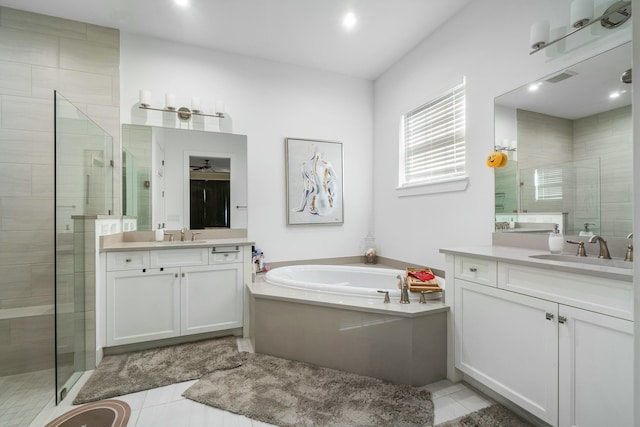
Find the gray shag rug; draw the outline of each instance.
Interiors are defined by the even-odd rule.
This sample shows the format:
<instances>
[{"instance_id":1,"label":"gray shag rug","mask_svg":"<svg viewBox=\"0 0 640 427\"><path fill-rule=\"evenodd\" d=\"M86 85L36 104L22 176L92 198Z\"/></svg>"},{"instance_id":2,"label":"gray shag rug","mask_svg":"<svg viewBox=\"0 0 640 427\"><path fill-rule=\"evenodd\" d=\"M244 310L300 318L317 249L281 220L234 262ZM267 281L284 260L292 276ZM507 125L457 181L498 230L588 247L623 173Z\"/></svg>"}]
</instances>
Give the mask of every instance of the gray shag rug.
<instances>
[{"instance_id":1,"label":"gray shag rug","mask_svg":"<svg viewBox=\"0 0 640 427\"><path fill-rule=\"evenodd\" d=\"M238 351L235 337L225 337L159 348L116 355L105 356L78 394L73 403L78 404L95 401L176 383L200 378L204 375L214 370L236 368L242 364L243 355Z\"/></svg>"},{"instance_id":2,"label":"gray shag rug","mask_svg":"<svg viewBox=\"0 0 640 427\"><path fill-rule=\"evenodd\" d=\"M393 384L382 380L260 354L246 353L244 365L235 369L211 372L184 392L183 396L195 401L256 420L284 427L292 426L433 426L433 406L430 393L410 386Z\"/></svg>"},{"instance_id":3,"label":"gray shag rug","mask_svg":"<svg viewBox=\"0 0 640 427\"><path fill-rule=\"evenodd\" d=\"M436 427L533 427L533 425L523 420L503 406L496 404L471 413L456 419L443 423L437 425Z\"/></svg>"}]
</instances>

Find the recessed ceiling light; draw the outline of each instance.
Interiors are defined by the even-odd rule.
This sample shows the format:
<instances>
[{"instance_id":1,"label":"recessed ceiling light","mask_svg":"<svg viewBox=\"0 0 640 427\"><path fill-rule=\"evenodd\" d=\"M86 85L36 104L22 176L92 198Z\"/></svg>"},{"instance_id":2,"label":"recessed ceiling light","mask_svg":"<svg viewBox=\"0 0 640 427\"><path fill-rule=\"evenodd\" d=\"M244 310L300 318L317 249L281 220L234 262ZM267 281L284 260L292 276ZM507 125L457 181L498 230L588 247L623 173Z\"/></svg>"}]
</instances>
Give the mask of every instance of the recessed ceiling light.
<instances>
[{"instance_id":1,"label":"recessed ceiling light","mask_svg":"<svg viewBox=\"0 0 640 427\"><path fill-rule=\"evenodd\" d=\"M530 92L534 92L538 90L542 84L542 82L537 82L539 83L533 83L529 85L528 89Z\"/></svg>"},{"instance_id":2,"label":"recessed ceiling light","mask_svg":"<svg viewBox=\"0 0 640 427\"><path fill-rule=\"evenodd\" d=\"M178 5L183 7L188 6L189 2L189 0L175 0L175 3Z\"/></svg>"},{"instance_id":3,"label":"recessed ceiling light","mask_svg":"<svg viewBox=\"0 0 640 427\"><path fill-rule=\"evenodd\" d=\"M346 29L349 30L353 29L357 23L357 19L354 13L355 12L349 11L351 12L347 12L343 20L343 24Z\"/></svg>"}]
</instances>

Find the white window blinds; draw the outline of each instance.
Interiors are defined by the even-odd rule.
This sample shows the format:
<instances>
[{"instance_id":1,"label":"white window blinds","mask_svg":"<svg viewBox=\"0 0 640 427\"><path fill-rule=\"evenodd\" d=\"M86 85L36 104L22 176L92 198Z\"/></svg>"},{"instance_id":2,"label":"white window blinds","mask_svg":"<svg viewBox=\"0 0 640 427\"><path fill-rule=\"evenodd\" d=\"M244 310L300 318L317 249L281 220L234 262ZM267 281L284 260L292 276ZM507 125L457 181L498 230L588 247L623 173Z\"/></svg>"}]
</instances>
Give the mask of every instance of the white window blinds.
<instances>
[{"instance_id":1,"label":"white window blinds","mask_svg":"<svg viewBox=\"0 0 640 427\"><path fill-rule=\"evenodd\" d=\"M563 167L548 167L546 168L536 169L534 173L535 201L549 200L561 200L563 197Z\"/></svg>"},{"instance_id":2,"label":"white window blinds","mask_svg":"<svg viewBox=\"0 0 640 427\"><path fill-rule=\"evenodd\" d=\"M465 176L465 85L464 80L461 84L449 90L444 94L436 99L402 116L401 131L400 187L404 187L445 181Z\"/></svg>"}]
</instances>

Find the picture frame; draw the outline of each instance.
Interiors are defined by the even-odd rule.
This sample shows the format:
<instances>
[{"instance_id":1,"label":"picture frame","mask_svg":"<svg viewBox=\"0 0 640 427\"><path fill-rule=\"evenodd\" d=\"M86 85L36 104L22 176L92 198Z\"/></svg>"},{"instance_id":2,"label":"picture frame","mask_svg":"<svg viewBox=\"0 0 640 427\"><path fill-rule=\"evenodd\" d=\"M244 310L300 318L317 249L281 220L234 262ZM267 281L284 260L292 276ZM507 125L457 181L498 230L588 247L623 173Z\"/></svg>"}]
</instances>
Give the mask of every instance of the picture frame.
<instances>
[{"instance_id":1,"label":"picture frame","mask_svg":"<svg viewBox=\"0 0 640 427\"><path fill-rule=\"evenodd\" d=\"M344 223L343 184L343 147L341 142L296 138L285 138L286 167L286 193L287 225L338 225Z\"/></svg>"}]
</instances>

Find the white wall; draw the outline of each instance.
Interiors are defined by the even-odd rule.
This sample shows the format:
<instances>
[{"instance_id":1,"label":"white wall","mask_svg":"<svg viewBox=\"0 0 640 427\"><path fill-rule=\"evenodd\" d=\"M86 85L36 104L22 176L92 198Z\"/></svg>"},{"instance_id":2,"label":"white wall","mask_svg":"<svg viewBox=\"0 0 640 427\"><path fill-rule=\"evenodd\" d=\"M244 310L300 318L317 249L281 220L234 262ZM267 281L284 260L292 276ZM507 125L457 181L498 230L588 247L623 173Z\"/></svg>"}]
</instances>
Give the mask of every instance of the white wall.
<instances>
[{"instance_id":1,"label":"white wall","mask_svg":"<svg viewBox=\"0 0 640 427\"><path fill-rule=\"evenodd\" d=\"M249 235L265 253L267 262L358 255L370 226L370 213L372 202L372 119L373 89L370 81L209 50L163 40L122 33L121 43L121 123L143 124L137 107L139 89L145 88L154 92L152 106L164 106L164 92L175 92L179 105L189 106L191 96L201 96L205 111L210 110L215 100L224 100L227 111L233 119L233 132L248 135L249 220L248 227ZM338 141L343 143L344 159L344 226L306 226L290 227L286 226L285 171L284 139L291 137Z\"/></svg>"},{"instance_id":2,"label":"white wall","mask_svg":"<svg viewBox=\"0 0 640 427\"><path fill-rule=\"evenodd\" d=\"M494 146L493 98L537 78L563 68L630 39L631 35L630 21L615 31L604 30L596 24L564 41L565 54L554 56L555 46L529 56L529 27L536 20L549 19L552 29L558 29L569 21L569 0L484 0L473 2L396 64L375 82L374 133L374 231L382 256L444 268L444 256L437 251L442 247L490 244L494 225L494 189L493 170L486 167L484 159ZM399 198L396 194L398 166L398 128L401 115L439 95L464 76L466 77L467 149L467 169L470 182L466 191ZM596 14L602 13L604 2L596 1Z\"/></svg>"}]
</instances>

